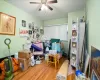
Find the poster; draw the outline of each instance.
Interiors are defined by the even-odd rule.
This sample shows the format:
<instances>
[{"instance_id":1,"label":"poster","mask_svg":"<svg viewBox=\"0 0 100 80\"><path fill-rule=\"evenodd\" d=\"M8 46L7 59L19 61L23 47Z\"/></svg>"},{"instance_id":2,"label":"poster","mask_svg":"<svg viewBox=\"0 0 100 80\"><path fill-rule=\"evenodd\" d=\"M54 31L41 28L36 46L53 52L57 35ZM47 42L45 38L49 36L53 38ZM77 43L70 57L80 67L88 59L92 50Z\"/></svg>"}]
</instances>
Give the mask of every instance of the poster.
<instances>
[{"instance_id":1,"label":"poster","mask_svg":"<svg viewBox=\"0 0 100 80\"><path fill-rule=\"evenodd\" d=\"M99 80L100 80L100 55L100 50L97 49L93 47L91 47L91 59L90 72L91 73L94 71L96 76L97 76L98 79L99 77ZM91 75L91 76L92 76L93 75Z\"/></svg>"},{"instance_id":2,"label":"poster","mask_svg":"<svg viewBox=\"0 0 100 80\"><path fill-rule=\"evenodd\" d=\"M25 28L20 28L19 31L19 35L23 37L28 37L28 32L29 30Z\"/></svg>"},{"instance_id":3,"label":"poster","mask_svg":"<svg viewBox=\"0 0 100 80\"><path fill-rule=\"evenodd\" d=\"M15 35L15 31L16 23L16 18L12 16L8 15L4 13L1 13L0 11L0 34L9 35Z\"/></svg>"}]
</instances>

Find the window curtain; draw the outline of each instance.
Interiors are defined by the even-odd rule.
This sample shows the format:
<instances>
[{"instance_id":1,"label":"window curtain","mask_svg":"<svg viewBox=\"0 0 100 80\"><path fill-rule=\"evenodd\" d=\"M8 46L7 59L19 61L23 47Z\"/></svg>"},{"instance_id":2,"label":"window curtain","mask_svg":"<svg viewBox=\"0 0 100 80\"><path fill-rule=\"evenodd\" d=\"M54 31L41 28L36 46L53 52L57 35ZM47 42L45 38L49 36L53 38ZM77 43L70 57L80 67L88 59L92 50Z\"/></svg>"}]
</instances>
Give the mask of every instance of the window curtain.
<instances>
[{"instance_id":1,"label":"window curtain","mask_svg":"<svg viewBox=\"0 0 100 80\"><path fill-rule=\"evenodd\" d=\"M68 38L68 28L67 24L63 25L55 25L44 27L44 38L47 40L51 40L49 39L54 38L62 40L67 40Z\"/></svg>"}]
</instances>

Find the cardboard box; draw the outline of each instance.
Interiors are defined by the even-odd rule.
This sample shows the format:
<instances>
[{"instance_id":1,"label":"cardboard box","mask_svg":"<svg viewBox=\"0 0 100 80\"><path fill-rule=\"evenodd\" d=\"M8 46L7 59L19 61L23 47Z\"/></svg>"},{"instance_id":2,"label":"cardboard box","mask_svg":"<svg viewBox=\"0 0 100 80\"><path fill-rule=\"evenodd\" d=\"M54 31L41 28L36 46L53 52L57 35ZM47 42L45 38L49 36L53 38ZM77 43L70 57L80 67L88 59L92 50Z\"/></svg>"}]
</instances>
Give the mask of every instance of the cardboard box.
<instances>
[{"instance_id":1,"label":"cardboard box","mask_svg":"<svg viewBox=\"0 0 100 80\"><path fill-rule=\"evenodd\" d=\"M30 68L31 64L31 58L29 58L28 61L28 65Z\"/></svg>"},{"instance_id":2,"label":"cardboard box","mask_svg":"<svg viewBox=\"0 0 100 80\"><path fill-rule=\"evenodd\" d=\"M31 52L27 50L22 50L24 51L19 51L18 54L18 58L20 58L29 59L31 56Z\"/></svg>"},{"instance_id":3,"label":"cardboard box","mask_svg":"<svg viewBox=\"0 0 100 80\"><path fill-rule=\"evenodd\" d=\"M27 70L29 68L30 64L30 59L26 59L20 58L18 60L20 69L23 71Z\"/></svg>"}]
</instances>

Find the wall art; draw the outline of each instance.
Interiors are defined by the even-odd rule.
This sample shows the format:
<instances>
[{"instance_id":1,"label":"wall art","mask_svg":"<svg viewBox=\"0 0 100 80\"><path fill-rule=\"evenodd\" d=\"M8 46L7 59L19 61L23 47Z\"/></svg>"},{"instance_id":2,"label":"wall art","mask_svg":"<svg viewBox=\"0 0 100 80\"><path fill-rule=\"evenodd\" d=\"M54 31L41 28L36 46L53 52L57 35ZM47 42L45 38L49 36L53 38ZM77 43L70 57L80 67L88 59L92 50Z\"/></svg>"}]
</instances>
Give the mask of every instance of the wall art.
<instances>
[{"instance_id":1,"label":"wall art","mask_svg":"<svg viewBox=\"0 0 100 80\"><path fill-rule=\"evenodd\" d=\"M7 14L0 12L0 34L9 35L15 35L16 22L16 18Z\"/></svg>"},{"instance_id":2,"label":"wall art","mask_svg":"<svg viewBox=\"0 0 100 80\"><path fill-rule=\"evenodd\" d=\"M26 27L26 21L24 20L22 20L22 26L25 27Z\"/></svg>"}]
</instances>

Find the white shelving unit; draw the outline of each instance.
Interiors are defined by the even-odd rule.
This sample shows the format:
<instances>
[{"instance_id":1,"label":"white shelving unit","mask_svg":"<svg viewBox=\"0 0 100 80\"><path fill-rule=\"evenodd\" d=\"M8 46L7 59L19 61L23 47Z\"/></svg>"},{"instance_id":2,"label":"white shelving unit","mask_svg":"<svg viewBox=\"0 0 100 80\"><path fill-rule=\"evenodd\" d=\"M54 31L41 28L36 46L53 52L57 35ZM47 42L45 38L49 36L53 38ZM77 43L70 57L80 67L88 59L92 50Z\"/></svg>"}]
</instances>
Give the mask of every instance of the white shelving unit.
<instances>
[{"instance_id":1,"label":"white shelving unit","mask_svg":"<svg viewBox=\"0 0 100 80\"><path fill-rule=\"evenodd\" d=\"M71 64L72 66L77 68L78 64L78 59L77 61L78 57L78 23L73 23L72 26L72 31L71 44Z\"/></svg>"},{"instance_id":2,"label":"white shelving unit","mask_svg":"<svg viewBox=\"0 0 100 80\"><path fill-rule=\"evenodd\" d=\"M71 53L70 58L71 56L70 60L71 59L70 61L71 65L77 69L79 69L79 63L81 59L82 51L83 44L85 31L85 22L79 22L78 19L76 23L72 23L72 31L71 44Z\"/></svg>"}]
</instances>

